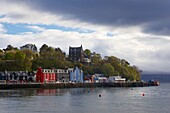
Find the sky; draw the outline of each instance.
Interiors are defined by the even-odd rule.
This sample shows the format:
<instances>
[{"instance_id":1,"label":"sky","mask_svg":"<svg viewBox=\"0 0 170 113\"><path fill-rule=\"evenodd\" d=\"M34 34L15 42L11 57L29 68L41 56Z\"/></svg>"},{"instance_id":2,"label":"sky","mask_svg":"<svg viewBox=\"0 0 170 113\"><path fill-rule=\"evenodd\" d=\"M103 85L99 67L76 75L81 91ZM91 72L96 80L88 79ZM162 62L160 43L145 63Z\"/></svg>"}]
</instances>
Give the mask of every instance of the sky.
<instances>
[{"instance_id":1,"label":"sky","mask_svg":"<svg viewBox=\"0 0 170 113\"><path fill-rule=\"evenodd\" d=\"M69 46L77 47L83 45L83 49L89 49L93 52L99 53L103 56L115 56L121 59L125 59L132 65L136 65L145 72L162 73L170 73L170 12L170 0L99 0L0 0L0 49L6 48L8 44L19 48L24 45L29 43L34 44L39 48L44 44L54 47L59 47L68 54Z\"/></svg>"}]
</instances>

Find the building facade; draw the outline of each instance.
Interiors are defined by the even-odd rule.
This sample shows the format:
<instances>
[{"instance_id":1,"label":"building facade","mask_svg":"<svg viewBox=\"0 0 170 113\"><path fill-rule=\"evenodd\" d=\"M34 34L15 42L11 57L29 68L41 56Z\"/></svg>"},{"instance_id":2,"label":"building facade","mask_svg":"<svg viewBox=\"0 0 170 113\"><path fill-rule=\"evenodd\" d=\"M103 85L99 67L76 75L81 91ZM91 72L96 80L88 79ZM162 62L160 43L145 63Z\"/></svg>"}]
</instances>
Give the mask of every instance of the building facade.
<instances>
[{"instance_id":1,"label":"building facade","mask_svg":"<svg viewBox=\"0 0 170 113\"><path fill-rule=\"evenodd\" d=\"M34 52L37 52L37 47L33 44L27 44L25 45L21 47L20 46L20 50L30 50Z\"/></svg>"},{"instance_id":2,"label":"building facade","mask_svg":"<svg viewBox=\"0 0 170 113\"><path fill-rule=\"evenodd\" d=\"M104 76L106 75L100 74L96 74L92 75L92 77L91 82L94 83L106 83L107 81L107 77Z\"/></svg>"},{"instance_id":3,"label":"building facade","mask_svg":"<svg viewBox=\"0 0 170 113\"><path fill-rule=\"evenodd\" d=\"M56 77L55 70L53 69L46 69L38 68L38 70L36 74L36 82L43 83L48 83L55 82L56 81Z\"/></svg>"},{"instance_id":4,"label":"building facade","mask_svg":"<svg viewBox=\"0 0 170 113\"><path fill-rule=\"evenodd\" d=\"M82 45L79 47L69 47L69 60L75 62L83 62L84 60L84 52L82 46Z\"/></svg>"},{"instance_id":5,"label":"building facade","mask_svg":"<svg viewBox=\"0 0 170 113\"><path fill-rule=\"evenodd\" d=\"M109 82L116 82L120 83L121 82L125 82L126 80L126 78L122 78L121 76L112 76L108 78Z\"/></svg>"},{"instance_id":6,"label":"building facade","mask_svg":"<svg viewBox=\"0 0 170 113\"><path fill-rule=\"evenodd\" d=\"M28 83L29 81L33 81L33 77L34 75L30 73L29 73L26 71L7 71L3 72L0 72L0 82L3 83Z\"/></svg>"},{"instance_id":7,"label":"building facade","mask_svg":"<svg viewBox=\"0 0 170 113\"><path fill-rule=\"evenodd\" d=\"M66 69L56 69L55 71L56 77L56 81L61 83L64 82L62 83L66 82L69 82L69 71Z\"/></svg>"},{"instance_id":8,"label":"building facade","mask_svg":"<svg viewBox=\"0 0 170 113\"><path fill-rule=\"evenodd\" d=\"M71 70L70 71L70 81L73 82L79 83L83 83L84 81L83 71L77 67L75 69Z\"/></svg>"}]
</instances>

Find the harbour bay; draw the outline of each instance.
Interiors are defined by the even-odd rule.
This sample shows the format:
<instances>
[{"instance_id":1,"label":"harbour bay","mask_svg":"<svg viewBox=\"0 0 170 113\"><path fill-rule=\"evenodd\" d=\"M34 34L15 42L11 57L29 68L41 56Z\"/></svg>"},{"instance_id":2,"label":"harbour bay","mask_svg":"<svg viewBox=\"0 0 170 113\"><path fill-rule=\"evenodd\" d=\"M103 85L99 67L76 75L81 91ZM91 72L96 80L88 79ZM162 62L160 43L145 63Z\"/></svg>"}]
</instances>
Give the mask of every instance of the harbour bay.
<instances>
[{"instance_id":1,"label":"harbour bay","mask_svg":"<svg viewBox=\"0 0 170 113\"><path fill-rule=\"evenodd\" d=\"M0 90L0 105L1 113L38 113L38 112L45 113L54 113L58 112L63 113L86 113L84 112L93 113L104 113L102 112L109 113L113 112L122 113L127 113L131 112L136 113L168 113L170 104L169 99L170 101L170 82L163 82L159 81L161 82L160 86L156 87L136 87L122 88L124 87L118 88L72 88L66 89L68 88L62 89L39 89L5 90Z\"/></svg>"}]
</instances>

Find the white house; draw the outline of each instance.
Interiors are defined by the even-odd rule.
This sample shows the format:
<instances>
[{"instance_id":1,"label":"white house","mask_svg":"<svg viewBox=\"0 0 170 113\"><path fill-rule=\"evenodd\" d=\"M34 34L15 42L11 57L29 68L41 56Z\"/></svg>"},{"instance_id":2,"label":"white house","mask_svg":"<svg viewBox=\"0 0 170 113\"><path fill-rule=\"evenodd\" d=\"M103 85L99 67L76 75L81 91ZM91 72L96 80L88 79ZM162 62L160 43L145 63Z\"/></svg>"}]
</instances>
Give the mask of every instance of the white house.
<instances>
[{"instance_id":1,"label":"white house","mask_svg":"<svg viewBox=\"0 0 170 113\"><path fill-rule=\"evenodd\" d=\"M121 78L121 76L110 76L108 79L109 82L125 82L126 80L126 78Z\"/></svg>"},{"instance_id":2,"label":"white house","mask_svg":"<svg viewBox=\"0 0 170 113\"><path fill-rule=\"evenodd\" d=\"M92 83L103 83L107 82L107 77L106 77L102 74L96 74L92 75Z\"/></svg>"}]
</instances>

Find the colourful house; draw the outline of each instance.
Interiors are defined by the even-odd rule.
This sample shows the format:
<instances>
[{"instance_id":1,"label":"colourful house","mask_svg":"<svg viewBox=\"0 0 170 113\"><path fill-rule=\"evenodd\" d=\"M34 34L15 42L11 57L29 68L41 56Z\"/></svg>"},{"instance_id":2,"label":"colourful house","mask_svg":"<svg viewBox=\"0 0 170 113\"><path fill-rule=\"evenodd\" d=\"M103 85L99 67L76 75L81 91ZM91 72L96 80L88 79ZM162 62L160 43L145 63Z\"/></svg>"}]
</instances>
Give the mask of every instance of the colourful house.
<instances>
[{"instance_id":1,"label":"colourful house","mask_svg":"<svg viewBox=\"0 0 170 113\"><path fill-rule=\"evenodd\" d=\"M65 82L69 82L69 73L67 69L55 69L56 79L56 81L61 83Z\"/></svg>"},{"instance_id":2,"label":"colourful house","mask_svg":"<svg viewBox=\"0 0 170 113\"><path fill-rule=\"evenodd\" d=\"M0 72L0 82L3 83L27 83L34 80L33 79L34 74L33 73L29 73L26 71L7 71L5 70L4 72Z\"/></svg>"},{"instance_id":3,"label":"colourful house","mask_svg":"<svg viewBox=\"0 0 170 113\"><path fill-rule=\"evenodd\" d=\"M45 83L48 82L46 83L51 82L55 82L56 78L55 70L53 69L46 69L38 68L38 70L36 74L36 82L44 83L45 81Z\"/></svg>"},{"instance_id":4,"label":"colourful house","mask_svg":"<svg viewBox=\"0 0 170 113\"><path fill-rule=\"evenodd\" d=\"M83 71L77 67L76 68L71 70L72 69L69 70L70 74L70 81L72 82L81 83L85 82L84 81L83 77L84 79L83 75Z\"/></svg>"}]
</instances>

